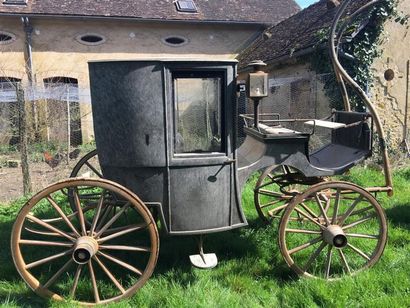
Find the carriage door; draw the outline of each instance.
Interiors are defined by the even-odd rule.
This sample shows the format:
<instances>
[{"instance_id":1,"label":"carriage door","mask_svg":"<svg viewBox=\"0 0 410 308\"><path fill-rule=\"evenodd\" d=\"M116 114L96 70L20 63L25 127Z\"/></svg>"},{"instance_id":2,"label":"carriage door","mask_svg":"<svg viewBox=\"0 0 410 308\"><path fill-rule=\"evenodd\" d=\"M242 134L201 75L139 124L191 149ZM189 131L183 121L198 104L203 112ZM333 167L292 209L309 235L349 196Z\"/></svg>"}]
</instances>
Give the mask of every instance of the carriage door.
<instances>
[{"instance_id":1,"label":"carriage door","mask_svg":"<svg viewBox=\"0 0 410 308\"><path fill-rule=\"evenodd\" d=\"M227 69L211 71L172 71L172 125L169 175L170 185L170 231L176 233L201 233L223 228L228 228L234 223L232 219L232 206L234 202L233 185L233 166L230 162L232 157L231 153L232 123L232 102L229 93Z\"/></svg>"}]
</instances>

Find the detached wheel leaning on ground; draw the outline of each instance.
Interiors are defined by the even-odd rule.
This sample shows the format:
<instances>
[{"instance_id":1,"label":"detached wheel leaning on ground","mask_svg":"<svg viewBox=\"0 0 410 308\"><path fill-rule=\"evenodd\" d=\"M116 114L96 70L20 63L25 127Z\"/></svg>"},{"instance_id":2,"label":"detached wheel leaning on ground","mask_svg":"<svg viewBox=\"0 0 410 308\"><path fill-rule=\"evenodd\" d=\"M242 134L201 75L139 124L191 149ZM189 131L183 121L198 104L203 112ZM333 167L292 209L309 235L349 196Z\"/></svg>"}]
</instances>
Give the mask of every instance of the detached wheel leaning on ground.
<instances>
[{"instance_id":1,"label":"detached wheel leaning on ground","mask_svg":"<svg viewBox=\"0 0 410 308\"><path fill-rule=\"evenodd\" d=\"M375 264L382 255L387 239L387 223L384 211L375 198L366 190L353 184L344 182L325 182L313 186L305 192L294 199L289 205L282 217L279 228L279 242L280 250L287 264L299 275L329 279L336 279L341 277L345 274L354 274Z\"/></svg>"},{"instance_id":2,"label":"detached wheel leaning on ground","mask_svg":"<svg viewBox=\"0 0 410 308\"><path fill-rule=\"evenodd\" d=\"M11 247L13 260L18 271L29 286L39 295L57 300L73 300L83 305L105 304L121 300L134 294L149 279L156 265L159 249L159 239L156 225L149 210L137 196L127 189L111 181L100 179L69 179L50 186L37 194L26 203L20 211L12 229ZM81 197L77 192L87 190L100 195L97 204L84 206ZM77 211L72 210L67 192L69 190L73 192ZM115 215L105 215L106 208L116 206L118 210ZM92 222L86 225L86 221Z\"/></svg>"}]
</instances>

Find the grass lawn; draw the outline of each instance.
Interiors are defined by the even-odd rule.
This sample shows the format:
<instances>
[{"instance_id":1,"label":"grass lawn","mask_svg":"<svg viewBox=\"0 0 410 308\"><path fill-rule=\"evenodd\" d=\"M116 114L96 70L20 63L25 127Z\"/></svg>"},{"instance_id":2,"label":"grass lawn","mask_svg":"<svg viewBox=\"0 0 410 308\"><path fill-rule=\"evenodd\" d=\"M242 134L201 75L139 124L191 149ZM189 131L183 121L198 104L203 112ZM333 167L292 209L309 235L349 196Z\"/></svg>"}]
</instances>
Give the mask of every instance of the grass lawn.
<instances>
[{"instance_id":1,"label":"grass lawn","mask_svg":"<svg viewBox=\"0 0 410 308\"><path fill-rule=\"evenodd\" d=\"M256 179L246 187L243 197L245 212L249 222L249 227L223 233L209 235L205 239L205 252L215 252L219 260L218 266L212 270L202 270L191 268L187 255L197 253L194 239L190 237L161 238L161 245L159 260L153 276L137 294L128 300L112 305L118 307L290 307L410 307L410 169L394 172L395 195L389 199L385 194L378 195L378 200L386 210L389 226L388 244L383 256L376 266L353 277L345 277L337 281L329 282L315 279L299 278L287 267L280 254L277 243L278 233L278 223L268 226L263 225L259 220L253 206L253 186ZM0 207L0 304L5 307L38 306L73 307L71 303L57 303L42 299L29 289L17 273L12 262L9 245L11 228L18 211L25 200L20 200ZM350 174L342 178L365 187L381 185L383 181L382 173L374 170L362 168L354 168Z\"/></svg>"}]
</instances>

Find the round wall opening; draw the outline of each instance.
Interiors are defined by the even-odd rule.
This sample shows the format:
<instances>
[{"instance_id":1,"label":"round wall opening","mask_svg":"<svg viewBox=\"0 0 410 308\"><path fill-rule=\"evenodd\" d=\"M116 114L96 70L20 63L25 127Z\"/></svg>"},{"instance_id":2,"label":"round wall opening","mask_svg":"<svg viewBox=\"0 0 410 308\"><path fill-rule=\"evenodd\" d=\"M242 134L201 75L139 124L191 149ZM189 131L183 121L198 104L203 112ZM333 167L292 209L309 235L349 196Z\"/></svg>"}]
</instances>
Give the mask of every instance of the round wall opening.
<instances>
[{"instance_id":1,"label":"round wall opening","mask_svg":"<svg viewBox=\"0 0 410 308\"><path fill-rule=\"evenodd\" d=\"M188 42L189 41L185 38L180 36L170 36L163 39L162 38L162 42L169 46L175 47L179 47L187 44Z\"/></svg>"},{"instance_id":2,"label":"round wall opening","mask_svg":"<svg viewBox=\"0 0 410 308\"><path fill-rule=\"evenodd\" d=\"M394 70L390 69L387 69L384 73L384 77L386 81L392 81L394 79L395 75L395 74Z\"/></svg>"},{"instance_id":3,"label":"round wall opening","mask_svg":"<svg viewBox=\"0 0 410 308\"><path fill-rule=\"evenodd\" d=\"M107 40L102 35L93 33L88 33L86 34L82 34L76 37L76 40L81 43L87 45L98 45L102 44Z\"/></svg>"},{"instance_id":4,"label":"round wall opening","mask_svg":"<svg viewBox=\"0 0 410 308\"><path fill-rule=\"evenodd\" d=\"M0 44L8 44L14 41L15 40L15 36L12 34L7 32L1 31L0 32Z\"/></svg>"}]
</instances>

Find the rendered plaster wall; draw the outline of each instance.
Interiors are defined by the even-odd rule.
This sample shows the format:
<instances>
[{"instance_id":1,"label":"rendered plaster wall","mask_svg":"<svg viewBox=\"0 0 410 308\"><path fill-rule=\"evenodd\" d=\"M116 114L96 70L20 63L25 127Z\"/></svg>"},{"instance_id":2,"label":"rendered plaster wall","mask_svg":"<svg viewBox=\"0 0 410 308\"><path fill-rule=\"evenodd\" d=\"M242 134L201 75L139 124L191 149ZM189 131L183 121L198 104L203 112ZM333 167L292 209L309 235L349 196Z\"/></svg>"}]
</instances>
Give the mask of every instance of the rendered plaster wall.
<instances>
[{"instance_id":1,"label":"rendered plaster wall","mask_svg":"<svg viewBox=\"0 0 410 308\"><path fill-rule=\"evenodd\" d=\"M79 88L84 97L88 96L89 83L87 62L92 60L173 59L181 58L188 59L234 59L240 51L256 37L261 30L259 26L227 24L223 25L176 23L161 23L126 21L62 19L31 18L34 31L32 36L33 70L37 87L43 87L43 79L51 77L68 77L77 79ZM12 33L16 36L16 40L8 45L0 45L0 76L20 78L27 84L27 78L24 54L25 47L24 43L25 37L22 24L19 18L0 17L0 30ZM87 101L81 104L81 118L83 141L88 142L93 136L91 105ZM103 44L95 46L88 46L80 43L76 40L77 36L88 33L101 35L106 39ZM179 36L187 39L187 44L179 47L169 46L163 43L162 39L170 36Z\"/></svg>"},{"instance_id":2,"label":"rendered plaster wall","mask_svg":"<svg viewBox=\"0 0 410 308\"><path fill-rule=\"evenodd\" d=\"M372 100L376 105L385 127L388 141L392 149L397 150L403 142L405 135L405 119L406 115L409 126L409 109L406 113L406 91L409 87L408 80L407 62L410 61L410 21L406 26L393 21L389 21L385 27L385 34L383 42L380 47L383 52L382 56L375 61L373 67L375 78L371 90L372 96ZM402 0L399 4L398 11L405 15L410 14L410 1L406 0ZM385 71L391 69L394 73L394 78L390 81L385 79ZM410 139L407 136L407 143Z\"/></svg>"}]
</instances>

